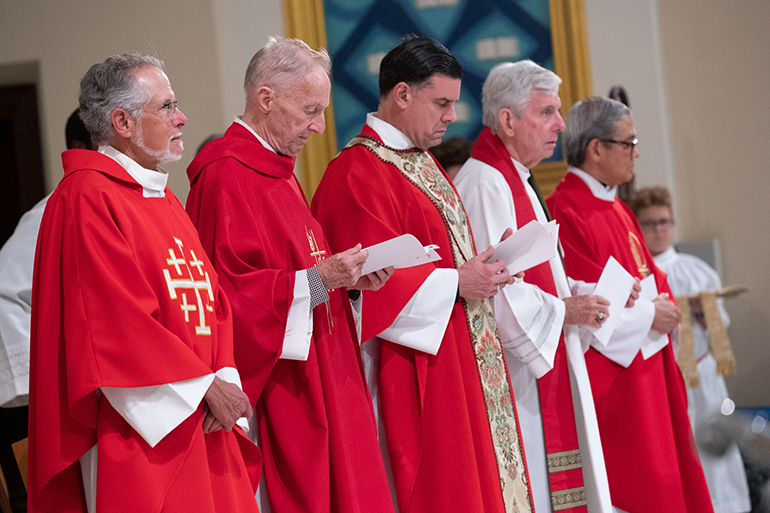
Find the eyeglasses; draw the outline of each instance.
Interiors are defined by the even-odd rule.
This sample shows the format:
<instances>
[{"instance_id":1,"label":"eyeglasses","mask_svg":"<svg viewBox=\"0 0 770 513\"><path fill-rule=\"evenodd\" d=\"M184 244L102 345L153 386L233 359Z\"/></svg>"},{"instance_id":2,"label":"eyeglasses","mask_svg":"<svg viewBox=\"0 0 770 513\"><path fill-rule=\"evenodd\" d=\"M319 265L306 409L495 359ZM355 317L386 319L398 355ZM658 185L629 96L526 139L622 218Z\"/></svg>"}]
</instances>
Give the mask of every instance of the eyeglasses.
<instances>
[{"instance_id":1,"label":"eyeglasses","mask_svg":"<svg viewBox=\"0 0 770 513\"><path fill-rule=\"evenodd\" d=\"M163 104L159 109L159 111L165 111L165 113L169 119L173 120L179 105L178 99L173 101L169 101Z\"/></svg>"},{"instance_id":2,"label":"eyeglasses","mask_svg":"<svg viewBox=\"0 0 770 513\"><path fill-rule=\"evenodd\" d=\"M635 138L631 141L620 141L612 139L598 139L601 141L607 143L613 143L621 145L624 149L629 150L631 153L638 143L638 139Z\"/></svg>"},{"instance_id":3,"label":"eyeglasses","mask_svg":"<svg viewBox=\"0 0 770 513\"><path fill-rule=\"evenodd\" d=\"M640 222L640 226L644 229L650 230L654 230L659 227L666 229L670 228L674 223L674 219L664 218L663 219L653 220L647 220Z\"/></svg>"}]
</instances>

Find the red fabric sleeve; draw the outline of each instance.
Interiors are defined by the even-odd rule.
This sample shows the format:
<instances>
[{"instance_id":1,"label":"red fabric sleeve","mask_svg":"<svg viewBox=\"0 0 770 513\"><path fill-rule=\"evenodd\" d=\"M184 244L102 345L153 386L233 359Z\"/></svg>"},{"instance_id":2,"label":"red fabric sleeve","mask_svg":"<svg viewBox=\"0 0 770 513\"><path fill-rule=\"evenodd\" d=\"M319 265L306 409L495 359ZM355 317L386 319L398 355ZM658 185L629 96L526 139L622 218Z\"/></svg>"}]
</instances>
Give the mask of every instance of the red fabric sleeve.
<instances>
[{"instance_id":1,"label":"red fabric sleeve","mask_svg":"<svg viewBox=\"0 0 770 513\"><path fill-rule=\"evenodd\" d=\"M187 210L198 229L201 241L219 276L222 289L226 292L232 306L235 354L238 362L244 389L254 405L281 353L289 309L293 298L295 272L285 272L284 262L275 262L275 255L280 255L284 248L274 247L269 225L260 207L260 198L252 196L244 185L244 173L255 173L233 159L219 159L207 166L197 179L188 197Z\"/></svg>"}]
</instances>

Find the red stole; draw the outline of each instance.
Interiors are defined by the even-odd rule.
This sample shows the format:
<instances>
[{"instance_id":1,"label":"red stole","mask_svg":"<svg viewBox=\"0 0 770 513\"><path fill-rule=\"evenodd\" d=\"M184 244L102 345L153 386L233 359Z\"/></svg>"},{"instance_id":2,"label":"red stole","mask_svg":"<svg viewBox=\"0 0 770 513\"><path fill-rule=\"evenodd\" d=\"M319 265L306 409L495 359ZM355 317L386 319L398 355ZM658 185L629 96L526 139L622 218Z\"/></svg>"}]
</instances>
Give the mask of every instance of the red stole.
<instances>
[{"instance_id":1,"label":"red stole","mask_svg":"<svg viewBox=\"0 0 770 513\"><path fill-rule=\"evenodd\" d=\"M576 488L583 489L583 478L579 456L579 448L564 339L561 334L554 361L553 369L538 380L538 385L548 465L552 505L562 496L561 492ZM510 188L513 198L518 229L537 218L529 196L508 152L499 137L492 134L489 128L485 126L475 143L471 156L497 169L504 177ZM550 264L546 262L526 271L524 280L529 283L554 296L558 296ZM587 512L587 507L583 505L560 510L574 512Z\"/></svg>"}]
</instances>

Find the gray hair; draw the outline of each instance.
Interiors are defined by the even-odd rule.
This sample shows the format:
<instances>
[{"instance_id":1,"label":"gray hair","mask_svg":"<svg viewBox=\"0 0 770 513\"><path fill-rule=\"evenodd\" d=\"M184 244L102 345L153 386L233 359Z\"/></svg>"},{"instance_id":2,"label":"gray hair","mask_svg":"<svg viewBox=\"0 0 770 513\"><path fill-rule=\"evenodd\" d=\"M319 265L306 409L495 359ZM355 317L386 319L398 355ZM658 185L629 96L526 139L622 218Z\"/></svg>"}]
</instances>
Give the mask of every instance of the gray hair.
<instances>
[{"instance_id":1,"label":"gray hair","mask_svg":"<svg viewBox=\"0 0 770 513\"><path fill-rule=\"evenodd\" d=\"M95 64L89 69L81 80L79 96L79 115L91 135L93 142L98 145L107 144L112 140L113 135L111 115L116 108L123 108L133 119L138 117L151 98L148 92L135 81L135 71L147 67L155 67L163 70L163 62L154 56L136 53L130 53L110 57L102 63Z\"/></svg>"},{"instance_id":2,"label":"gray hair","mask_svg":"<svg viewBox=\"0 0 770 513\"><path fill-rule=\"evenodd\" d=\"M533 90L537 90L546 95L558 94L558 90L562 80L555 73L542 67L530 60L523 60L515 63L502 63L495 66L491 71L485 82L482 90L483 124L491 129L492 133L496 135L499 130L499 112L506 108L510 109L516 118L521 119L527 106L531 99Z\"/></svg>"},{"instance_id":3,"label":"gray hair","mask_svg":"<svg viewBox=\"0 0 770 513\"><path fill-rule=\"evenodd\" d=\"M266 45L253 56L247 68L244 83L244 87L247 97L253 92L264 85L282 84L289 80L303 76L310 72L315 65L319 66L329 75L331 71L331 60L326 50L322 49L317 51L312 49L304 42L298 39L287 39L277 36L271 36Z\"/></svg>"},{"instance_id":4,"label":"gray hair","mask_svg":"<svg viewBox=\"0 0 770 513\"><path fill-rule=\"evenodd\" d=\"M611 139L616 135L617 129L616 123L626 117L632 117L630 109L622 103L612 99L600 97L591 97L573 105L565 121L566 127L563 137L563 141L567 162L570 166L579 167L585 162L587 145L594 139ZM608 143L602 142L605 147L609 147Z\"/></svg>"}]
</instances>

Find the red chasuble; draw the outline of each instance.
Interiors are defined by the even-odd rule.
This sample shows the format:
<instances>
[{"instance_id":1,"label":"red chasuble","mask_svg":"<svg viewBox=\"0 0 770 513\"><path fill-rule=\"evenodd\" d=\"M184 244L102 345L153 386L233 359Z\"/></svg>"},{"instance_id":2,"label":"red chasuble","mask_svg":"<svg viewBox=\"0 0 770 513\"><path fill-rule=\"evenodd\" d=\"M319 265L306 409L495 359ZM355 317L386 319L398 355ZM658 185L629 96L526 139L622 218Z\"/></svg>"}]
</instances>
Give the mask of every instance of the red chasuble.
<instances>
[{"instance_id":1,"label":"red chasuble","mask_svg":"<svg viewBox=\"0 0 770 513\"><path fill-rule=\"evenodd\" d=\"M552 370L538 380L538 386L548 464L552 504L561 506L558 511L586 512L585 499L578 441L566 351L562 332L557 349ZM499 137L492 134L489 128L485 127L475 142L472 152L472 157L491 166L501 173L510 187L516 214L517 230L537 218L529 196L508 152ZM524 281L535 285L548 294L558 296L550 264L546 262L526 271ZM572 499L566 504L560 500L569 494L572 490L572 496L582 497L581 501ZM583 503L579 506L568 507L570 503Z\"/></svg>"},{"instance_id":2,"label":"red chasuble","mask_svg":"<svg viewBox=\"0 0 770 513\"><path fill-rule=\"evenodd\" d=\"M65 176L46 206L38 241L33 284L30 395L29 480L29 510L35 512L85 512L86 508L78 459L98 442L97 512L159 512L214 511L224 513L257 511L253 495L258 481L260 460L259 450L236 427L231 433L221 430L204 436L202 428L202 406L152 448L96 391L101 387L142 387L182 381L206 375L224 367L234 367L230 307L186 213L167 187L164 198L143 198L142 188L116 161L95 151L72 150L62 153Z\"/></svg>"},{"instance_id":3,"label":"red chasuble","mask_svg":"<svg viewBox=\"0 0 770 513\"><path fill-rule=\"evenodd\" d=\"M664 512L700 513L713 511L707 487L694 442L687 411L685 386L670 343L645 361L640 351L629 367L625 368L590 348L585 356L594 397L606 463L613 505L631 513ZM585 183L576 174L568 173L547 201L550 212L560 225L560 239L565 251L565 266L569 277L591 283L598 281L605 263L611 255L632 275L641 278L654 273L659 293L666 292L673 298L664 273L657 268L645 245L639 225L629 208L620 200L609 202L596 198Z\"/></svg>"},{"instance_id":4,"label":"red chasuble","mask_svg":"<svg viewBox=\"0 0 770 513\"><path fill-rule=\"evenodd\" d=\"M480 345L472 345L470 329L487 325L485 316L466 317L467 302L463 299L454 306L441 346L436 356L385 341L381 342L379 389L380 403L400 513L437 512L478 512L531 511L526 470L523 460L517 421L490 426L488 412L505 411L516 417L505 362L488 307L491 330L485 332ZM441 261L408 269L398 269L379 292L364 291L362 340L370 339L388 328L435 267L456 268L452 238L458 221L442 215L435 201L454 205L465 221L463 236L469 239L470 253L474 252L470 232L458 195L429 153L416 150L392 152L393 158L403 158L414 173L429 181L439 182L431 197L395 166L372 153L379 148L391 153L371 128L365 125L357 144L348 146L330 163L313 200L313 211L325 231L335 252L360 242L365 247L409 232L424 244L437 244ZM481 377L500 394L484 396ZM496 461L496 448L506 452Z\"/></svg>"},{"instance_id":5,"label":"red chasuble","mask_svg":"<svg viewBox=\"0 0 770 513\"><path fill-rule=\"evenodd\" d=\"M208 144L187 168L191 184L187 209L198 229L207 254L211 257L233 308L236 358L245 389L256 409L270 505L275 512L391 512L393 506L376 435L375 422L346 291L341 289L329 291L330 301L314 308L312 341L307 361L279 359L293 294L296 271L313 267L319 259L332 255L320 225L314 220L293 174L294 159L269 152L244 126L234 123L223 137Z\"/></svg>"}]
</instances>

